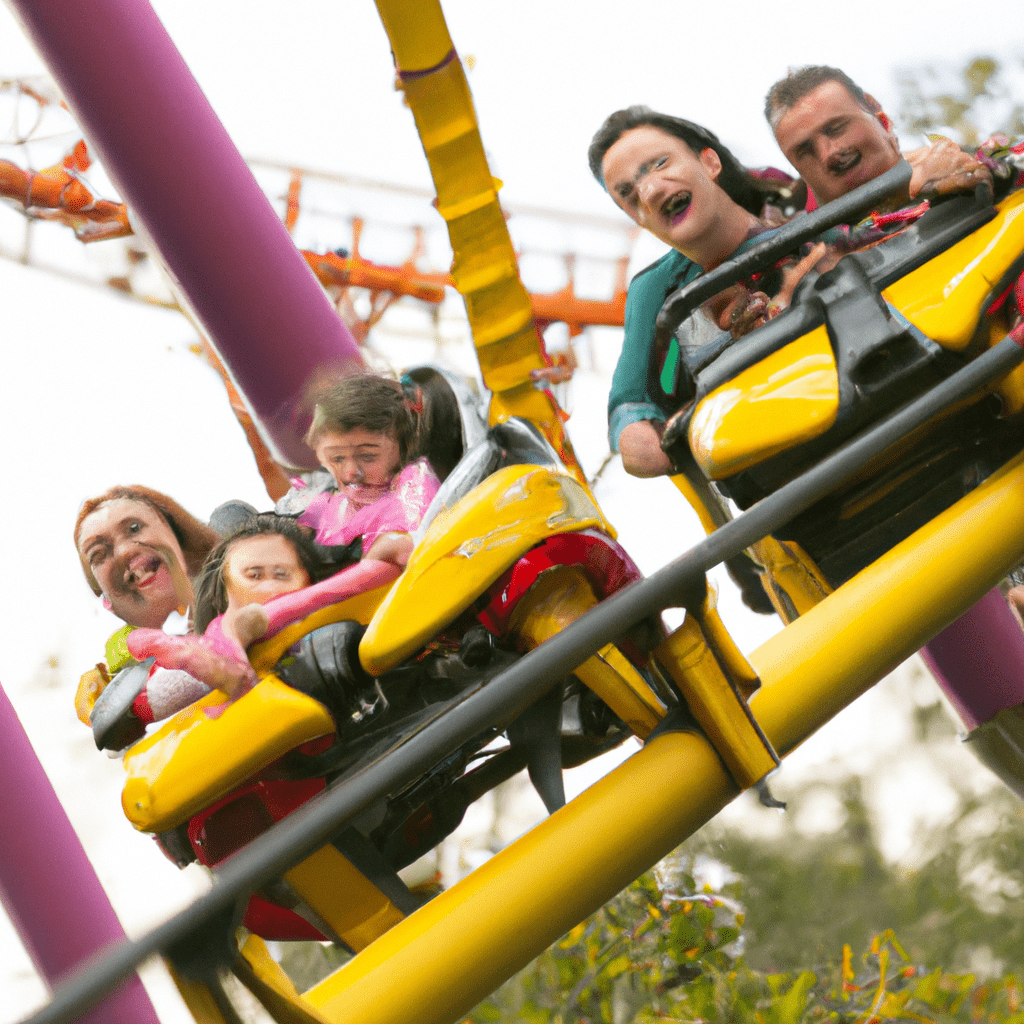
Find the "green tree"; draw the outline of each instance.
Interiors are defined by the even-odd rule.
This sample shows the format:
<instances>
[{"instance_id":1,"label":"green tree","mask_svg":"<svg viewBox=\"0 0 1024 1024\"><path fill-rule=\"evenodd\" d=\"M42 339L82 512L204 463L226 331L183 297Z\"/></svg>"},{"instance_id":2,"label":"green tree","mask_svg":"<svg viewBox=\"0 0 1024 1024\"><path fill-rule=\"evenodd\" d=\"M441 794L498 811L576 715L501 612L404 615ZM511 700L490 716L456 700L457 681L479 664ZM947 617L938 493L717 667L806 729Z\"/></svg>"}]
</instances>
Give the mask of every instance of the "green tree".
<instances>
[{"instance_id":1,"label":"green tree","mask_svg":"<svg viewBox=\"0 0 1024 1024\"><path fill-rule=\"evenodd\" d=\"M919 136L937 131L944 131L962 145L974 147L994 132L1001 131L1012 137L1024 134L1024 105L1016 98L1020 89L1016 81L1023 65L1020 61L1006 64L991 56L977 56L958 68L941 67L936 65L898 70L896 75L899 98L898 106L900 126L906 134Z\"/></svg>"},{"instance_id":2,"label":"green tree","mask_svg":"<svg viewBox=\"0 0 1024 1024\"><path fill-rule=\"evenodd\" d=\"M699 1021L732 1024L801 1024L826 1020L844 1024L905 1020L920 1022L985 1021L1024 1024L1018 978L1024 975L1020 881L1024 836L1020 811L1012 810L998 837L978 837L970 820L979 808L965 807L938 854L915 872L900 871L884 863L855 778L843 790L847 821L837 836L806 842L790 832L768 845L723 830L702 833L572 931L470 1014L470 1024L652 1024L656 1021ZM733 880L714 890L696 885L691 868L711 848L726 854ZM987 947L998 974L982 979L966 969L978 947ZM972 893L963 876L984 861L990 868L984 893Z\"/></svg>"},{"instance_id":3,"label":"green tree","mask_svg":"<svg viewBox=\"0 0 1024 1024\"><path fill-rule=\"evenodd\" d=\"M643 1024L668 1020L766 1024L907 1020L922 1022L983 1021L1024 1024L1018 980L1024 973L1024 806L1002 785L980 790L968 775L952 722L927 677L908 670L884 684L886 712L906 723L906 736L896 750L883 748L861 774L850 772L836 784L812 773L784 793L789 805L771 839L758 834L746 824L769 812L751 807L749 815L714 821L607 906L563 938L466 1018L473 1023L527 1021L548 1024ZM912 863L892 863L884 854L883 834L866 797L869 780L883 785L901 757L918 760L927 751L934 775L957 797L948 814L925 821L914 836ZM804 812L827 786L837 798L840 821L828 833L804 834ZM712 889L694 878L709 862L720 880Z\"/></svg>"}]
</instances>

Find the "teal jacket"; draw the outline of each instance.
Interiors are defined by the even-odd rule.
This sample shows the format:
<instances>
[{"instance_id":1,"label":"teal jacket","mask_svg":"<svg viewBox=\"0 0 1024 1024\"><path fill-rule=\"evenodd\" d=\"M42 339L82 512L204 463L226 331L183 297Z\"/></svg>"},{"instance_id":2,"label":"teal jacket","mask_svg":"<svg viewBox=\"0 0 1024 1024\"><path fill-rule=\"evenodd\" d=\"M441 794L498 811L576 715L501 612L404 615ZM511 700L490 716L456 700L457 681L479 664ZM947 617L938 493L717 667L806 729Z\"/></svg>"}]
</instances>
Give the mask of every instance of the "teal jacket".
<instances>
[{"instance_id":1,"label":"teal jacket","mask_svg":"<svg viewBox=\"0 0 1024 1024\"><path fill-rule=\"evenodd\" d=\"M661 366L652 366L651 354L654 344L656 317L669 294L694 280L703 273L703 268L673 249L632 278L629 286L625 310L623 347L614 373L609 398L609 443L613 452L618 452L621 432L632 423L644 420L664 422L667 417L656 396L673 395L679 352L678 341L673 337ZM735 256L774 232L768 231L747 239L735 251Z\"/></svg>"},{"instance_id":2,"label":"teal jacket","mask_svg":"<svg viewBox=\"0 0 1024 1024\"><path fill-rule=\"evenodd\" d=\"M691 282L703 272L702 268L677 251L672 249L657 261L636 275L629 285L625 310L623 347L614 373L609 398L609 440L612 451L618 452L620 434L628 425L642 420L665 421L666 416L653 397L656 382L649 380L651 351L654 343L656 317L669 293ZM678 354L677 343L673 337L662 372L663 379L667 371L673 373ZM670 394L671 384L664 391Z\"/></svg>"}]
</instances>

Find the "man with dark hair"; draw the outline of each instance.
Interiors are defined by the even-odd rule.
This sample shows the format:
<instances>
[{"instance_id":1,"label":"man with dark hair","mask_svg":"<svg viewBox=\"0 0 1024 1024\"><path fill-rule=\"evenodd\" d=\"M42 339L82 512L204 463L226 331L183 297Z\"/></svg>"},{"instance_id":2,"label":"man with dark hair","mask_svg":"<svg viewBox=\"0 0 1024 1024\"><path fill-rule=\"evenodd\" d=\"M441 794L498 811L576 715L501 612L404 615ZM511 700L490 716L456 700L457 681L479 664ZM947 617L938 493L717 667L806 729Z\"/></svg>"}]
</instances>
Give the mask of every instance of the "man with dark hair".
<instances>
[{"instance_id":1,"label":"man with dark hair","mask_svg":"<svg viewBox=\"0 0 1024 1024\"><path fill-rule=\"evenodd\" d=\"M818 205L837 198L895 166L901 155L891 120L878 102L838 69L826 66L809 66L795 70L772 86L766 97L765 115L784 154L807 184ZM971 189L980 182L991 179L991 172L976 157L964 152L950 140L941 140L931 145L903 154L914 169L909 191L911 197L935 195Z\"/></svg>"}]
</instances>

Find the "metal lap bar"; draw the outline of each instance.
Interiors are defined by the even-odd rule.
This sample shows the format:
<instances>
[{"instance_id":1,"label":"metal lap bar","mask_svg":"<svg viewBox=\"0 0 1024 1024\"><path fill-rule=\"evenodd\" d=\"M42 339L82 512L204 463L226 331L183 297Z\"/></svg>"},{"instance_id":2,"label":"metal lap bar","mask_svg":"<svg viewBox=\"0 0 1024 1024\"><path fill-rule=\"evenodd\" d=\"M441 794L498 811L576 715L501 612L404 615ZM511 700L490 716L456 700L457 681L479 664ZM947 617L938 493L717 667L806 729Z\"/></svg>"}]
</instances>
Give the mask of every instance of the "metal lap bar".
<instances>
[{"instance_id":1,"label":"metal lap bar","mask_svg":"<svg viewBox=\"0 0 1024 1024\"><path fill-rule=\"evenodd\" d=\"M815 238L824 231L841 224L850 223L877 208L882 201L909 186L912 169L904 159L893 168L842 197L811 213L793 220L764 240L669 296L657 317L657 330L671 333L701 304L719 292L786 255L805 242Z\"/></svg>"},{"instance_id":2,"label":"metal lap bar","mask_svg":"<svg viewBox=\"0 0 1024 1024\"><path fill-rule=\"evenodd\" d=\"M745 790L763 778L781 763L778 755L756 721L746 699L761 686L756 673L736 646L721 620L715 607L713 591L705 585L703 599L688 604L685 621L653 651L653 656L661 670L673 680L686 700L688 708L740 787Z\"/></svg>"}]
</instances>

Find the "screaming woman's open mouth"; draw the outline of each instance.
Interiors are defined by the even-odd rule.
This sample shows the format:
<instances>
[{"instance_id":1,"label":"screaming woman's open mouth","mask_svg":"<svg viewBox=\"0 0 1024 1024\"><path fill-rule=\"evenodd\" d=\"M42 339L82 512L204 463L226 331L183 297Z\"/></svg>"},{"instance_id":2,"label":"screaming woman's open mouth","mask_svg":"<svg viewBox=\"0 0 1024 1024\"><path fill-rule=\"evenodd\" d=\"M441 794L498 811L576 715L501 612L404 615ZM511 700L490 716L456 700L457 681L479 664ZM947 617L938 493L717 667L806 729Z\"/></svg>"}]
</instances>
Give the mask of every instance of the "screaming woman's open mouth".
<instances>
[{"instance_id":1,"label":"screaming woman's open mouth","mask_svg":"<svg viewBox=\"0 0 1024 1024\"><path fill-rule=\"evenodd\" d=\"M692 193L689 191L681 191L670 197L662 206L662 213L667 219L672 220L688 210L692 199Z\"/></svg>"}]
</instances>

